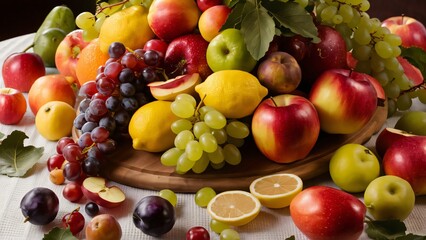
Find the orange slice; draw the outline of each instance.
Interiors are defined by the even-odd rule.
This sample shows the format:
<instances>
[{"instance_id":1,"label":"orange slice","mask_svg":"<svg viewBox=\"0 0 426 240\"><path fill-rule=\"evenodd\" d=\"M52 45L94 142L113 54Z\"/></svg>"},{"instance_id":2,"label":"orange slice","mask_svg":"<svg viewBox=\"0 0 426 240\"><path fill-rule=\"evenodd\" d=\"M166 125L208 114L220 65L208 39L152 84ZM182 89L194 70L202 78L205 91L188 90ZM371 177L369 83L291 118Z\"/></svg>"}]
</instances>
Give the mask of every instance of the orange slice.
<instances>
[{"instance_id":1,"label":"orange slice","mask_svg":"<svg viewBox=\"0 0 426 240\"><path fill-rule=\"evenodd\" d=\"M301 191L303 187L303 183L300 177L294 174L281 173L283 174L276 174L264 176L257 179L252 182L250 186L250 192L257 198L258 198L262 205L269 208L283 208L289 206L292 199Z\"/></svg>"}]
</instances>

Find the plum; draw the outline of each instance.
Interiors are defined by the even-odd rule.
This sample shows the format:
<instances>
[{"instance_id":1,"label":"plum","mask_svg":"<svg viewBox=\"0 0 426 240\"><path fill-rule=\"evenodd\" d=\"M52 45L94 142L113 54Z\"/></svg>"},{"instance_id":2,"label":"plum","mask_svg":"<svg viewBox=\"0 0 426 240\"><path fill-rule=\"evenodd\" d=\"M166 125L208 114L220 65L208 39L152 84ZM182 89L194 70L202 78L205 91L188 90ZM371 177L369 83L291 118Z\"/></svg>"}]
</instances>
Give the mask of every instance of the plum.
<instances>
[{"instance_id":1,"label":"plum","mask_svg":"<svg viewBox=\"0 0 426 240\"><path fill-rule=\"evenodd\" d=\"M47 188L42 187L38 187L31 190L25 194L21 201L20 206L22 213L25 217L25 221L29 221L31 223L35 225L45 225L53 221L57 215L59 208L59 200L56 194L51 190Z\"/></svg>"}]
</instances>

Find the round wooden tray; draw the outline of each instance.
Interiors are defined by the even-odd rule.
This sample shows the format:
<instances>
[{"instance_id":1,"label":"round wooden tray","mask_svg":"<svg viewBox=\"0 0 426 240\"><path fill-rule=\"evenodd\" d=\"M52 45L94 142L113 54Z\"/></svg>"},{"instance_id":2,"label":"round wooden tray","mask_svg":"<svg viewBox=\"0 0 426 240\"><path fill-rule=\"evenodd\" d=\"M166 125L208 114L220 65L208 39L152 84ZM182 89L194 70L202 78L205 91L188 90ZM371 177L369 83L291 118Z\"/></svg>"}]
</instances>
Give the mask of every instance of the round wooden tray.
<instances>
[{"instance_id":1,"label":"round wooden tray","mask_svg":"<svg viewBox=\"0 0 426 240\"><path fill-rule=\"evenodd\" d=\"M210 168L201 174L190 172L182 175L175 173L174 168L163 166L160 161L161 153L152 153L133 149L130 141L120 143L117 150L108 156L108 163L102 170L102 175L108 179L122 184L134 187L153 190L170 189L176 192L189 192L193 193L203 187L208 186L213 188L217 191L234 190L236 189L247 190L251 182L258 177L270 174L279 173L291 173L296 174L304 180L307 180L325 173L328 171L328 163L335 150L346 143L365 143L374 134L380 130L387 118L387 106L379 106L369 123L358 132L350 135L334 135L321 133L317 142L308 157L289 164L279 164L269 160L259 152L252 139L248 140L241 149L242 155L242 162L236 166L232 166L228 164L223 168L219 170ZM74 137L78 136L78 132L74 129L73 133Z\"/></svg>"}]
</instances>

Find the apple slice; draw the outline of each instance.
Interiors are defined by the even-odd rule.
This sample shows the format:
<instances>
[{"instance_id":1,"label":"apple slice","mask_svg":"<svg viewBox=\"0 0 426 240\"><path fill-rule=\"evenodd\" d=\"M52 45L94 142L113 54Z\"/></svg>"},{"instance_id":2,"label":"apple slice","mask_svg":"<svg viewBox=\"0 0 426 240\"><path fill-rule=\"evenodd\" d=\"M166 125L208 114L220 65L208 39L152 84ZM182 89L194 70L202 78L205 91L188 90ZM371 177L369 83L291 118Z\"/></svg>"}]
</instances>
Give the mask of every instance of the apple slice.
<instances>
[{"instance_id":1,"label":"apple slice","mask_svg":"<svg viewBox=\"0 0 426 240\"><path fill-rule=\"evenodd\" d=\"M153 97L159 100L173 101L177 95L182 93L195 94L195 86L199 84L202 80L199 73L193 73L191 74L187 74L181 75L169 80L165 81L158 81L147 84L150 88L151 93Z\"/></svg>"},{"instance_id":2,"label":"apple slice","mask_svg":"<svg viewBox=\"0 0 426 240\"><path fill-rule=\"evenodd\" d=\"M375 146L377 154L378 154L382 159L385 154L386 151L392 144L400 139L408 137L417 136L398 129L387 127L382 130L378 136L376 140Z\"/></svg>"},{"instance_id":3,"label":"apple slice","mask_svg":"<svg viewBox=\"0 0 426 240\"><path fill-rule=\"evenodd\" d=\"M82 188L83 194L90 200L94 202L100 206L107 208L111 208L119 206L125 199L125 195L119 187L115 186L107 187L106 184L106 179L99 177L88 177L83 181Z\"/></svg>"}]
</instances>

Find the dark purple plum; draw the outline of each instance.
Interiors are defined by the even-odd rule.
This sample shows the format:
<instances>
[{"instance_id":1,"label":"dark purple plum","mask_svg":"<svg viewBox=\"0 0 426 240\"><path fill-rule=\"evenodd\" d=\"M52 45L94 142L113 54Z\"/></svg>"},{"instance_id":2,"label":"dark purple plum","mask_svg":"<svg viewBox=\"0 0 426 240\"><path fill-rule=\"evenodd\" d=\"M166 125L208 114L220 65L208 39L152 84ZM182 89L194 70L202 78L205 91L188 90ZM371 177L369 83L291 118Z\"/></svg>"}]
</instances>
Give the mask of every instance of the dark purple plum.
<instances>
[{"instance_id":1,"label":"dark purple plum","mask_svg":"<svg viewBox=\"0 0 426 240\"><path fill-rule=\"evenodd\" d=\"M22 199L20 205L21 210L25 218L25 221L28 221L33 224L38 225L45 225L53 221L57 215L59 208L59 200L56 194L51 190L47 188L42 187L38 187L29 191Z\"/></svg>"}]
</instances>

